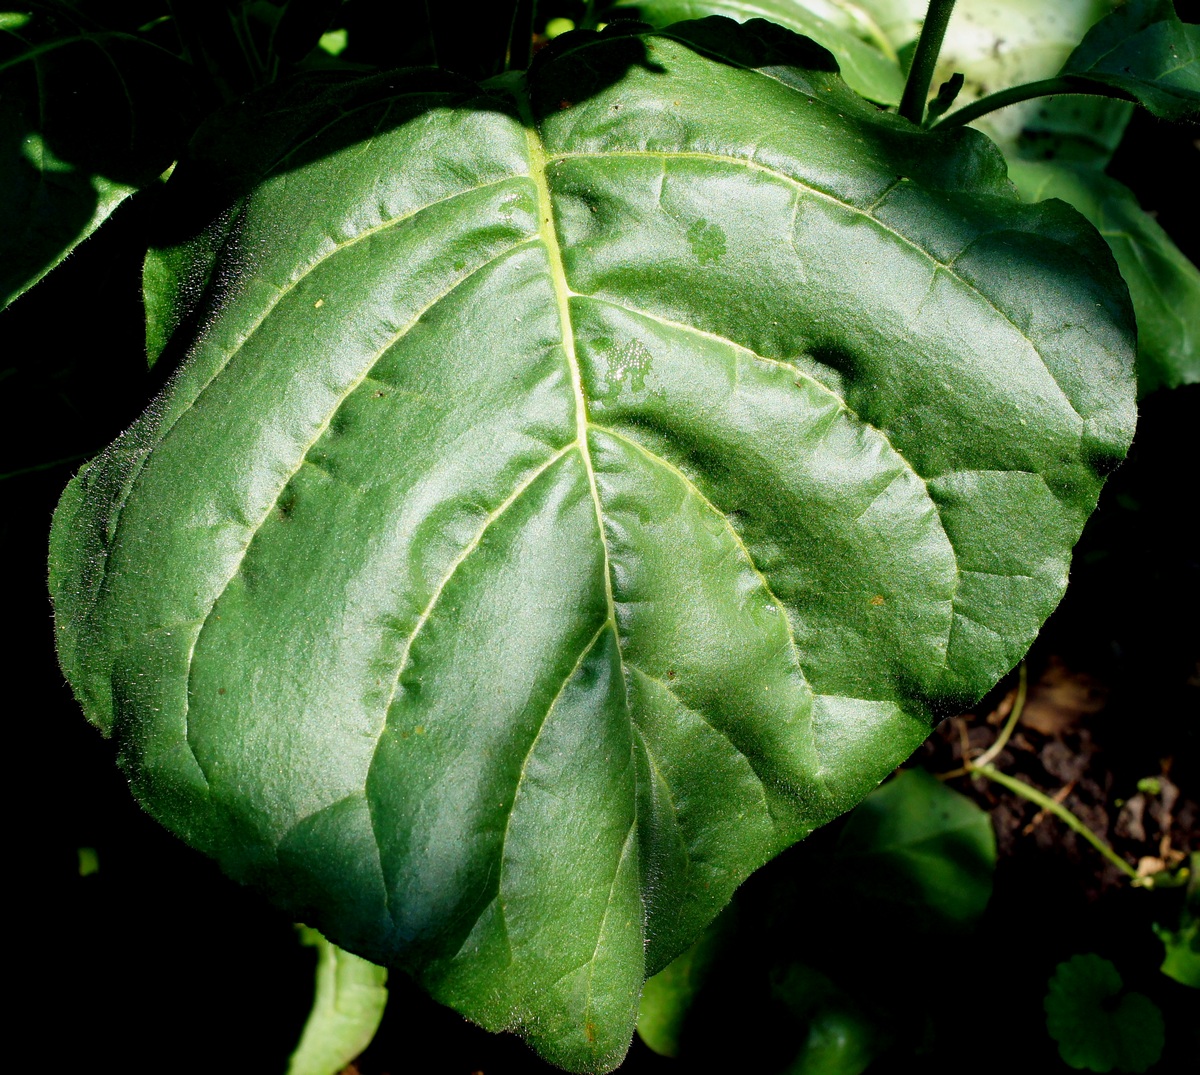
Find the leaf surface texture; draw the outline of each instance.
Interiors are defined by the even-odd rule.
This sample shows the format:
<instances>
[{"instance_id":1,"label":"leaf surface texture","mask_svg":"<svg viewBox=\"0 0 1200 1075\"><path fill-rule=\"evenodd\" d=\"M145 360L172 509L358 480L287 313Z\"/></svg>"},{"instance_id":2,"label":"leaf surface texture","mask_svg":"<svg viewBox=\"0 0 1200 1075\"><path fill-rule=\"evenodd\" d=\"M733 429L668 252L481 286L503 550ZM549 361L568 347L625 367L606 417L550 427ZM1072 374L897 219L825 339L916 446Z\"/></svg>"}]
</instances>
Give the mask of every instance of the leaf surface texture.
<instances>
[{"instance_id":1,"label":"leaf surface texture","mask_svg":"<svg viewBox=\"0 0 1200 1075\"><path fill-rule=\"evenodd\" d=\"M1070 549L1108 471L1124 453L1133 425L1132 330L1127 298L1102 240L1067 206L1020 204L995 149L974 131L932 136L879 113L845 88L826 52L768 24L711 19L661 34L575 34L556 40L527 76L475 89L405 75L332 90L212 229L161 259L184 363L149 413L69 486L56 517L51 566L62 662L92 721L116 735L136 793L158 818L350 951L415 973L436 997L491 1029L517 1029L548 1059L574 1070L609 1070L625 1055L643 980L683 951L753 869L866 794L923 739L937 714L981 693L1016 662L1063 591Z\"/></svg>"}]
</instances>

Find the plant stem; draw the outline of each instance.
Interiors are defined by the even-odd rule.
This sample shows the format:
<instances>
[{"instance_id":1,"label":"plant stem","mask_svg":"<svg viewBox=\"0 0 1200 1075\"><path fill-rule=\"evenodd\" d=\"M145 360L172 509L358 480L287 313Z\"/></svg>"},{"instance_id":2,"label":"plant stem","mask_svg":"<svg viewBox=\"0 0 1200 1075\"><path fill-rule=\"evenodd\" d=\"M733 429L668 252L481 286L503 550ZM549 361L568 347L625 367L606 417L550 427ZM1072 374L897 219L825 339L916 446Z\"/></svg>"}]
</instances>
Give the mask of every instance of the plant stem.
<instances>
[{"instance_id":1,"label":"plant stem","mask_svg":"<svg viewBox=\"0 0 1200 1075\"><path fill-rule=\"evenodd\" d=\"M971 765L972 772L984 776L1037 805L1042 809L1052 813L1071 829L1086 840L1110 862L1137 884L1144 884L1145 880L1106 843L1098 837L1075 815L1065 807L1037 789L1008 775L988 764L976 764Z\"/></svg>"},{"instance_id":2,"label":"plant stem","mask_svg":"<svg viewBox=\"0 0 1200 1075\"><path fill-rule=\"evenodd\" d=\"M930 86L950 17L956 0L930 0L929 7L918 39L898 113L919 126L923 119Z\"/></svg>"},{"instance_id":3,"label":"plant stem","mask_svg":"<svg viewBox=\"0 0 1200 1075\"><path fill-rule=\"evenodd\" d=\"M430 0L424 0L424 7L430 48L433 58L434 66L442 67L442 60L439 53L437 36L434 30L433 17L430 4Z\"/></svg>"},{"instance_id":4,"label":"plant stem","mask_svg":"<svg viewBox=\"0 0 1200 1075\"><path fill-rule=\"evenodd\" d=\"M1015 86L990 94L966 105L931 126L930 130L937 130L965 125L986 114L1011 105L1035 98L1060 94L1091 95L1106 96L1124 100L1133 100L1133 96L1108 85L1078 76L1066 75Z\"/></svg>"},{"instance_id":5,"label":"plant stem","mask_svg":"<svg viewBox=\"0 0 1200 1075\"><path fill-rule=\"evenodd\" d=\"M531 61L533 30L536 18L537 0L518 0L514 7L505 56L504 71L527 69Z\"/></svg>"},{"instance_id":6,"label":"plant stem","mask_svg":"<svg viewBox=\"0 0 1200 1075\"><path fill-rule=\"evenodd\" d=\"M1009 717L1000 734L990 747L976 759L972 760L964 757L964 765L968 768L977 768L987 765L1002 751L1012 734L1022 714L1027 694L1027 666L1022 662L1019 668L1019 680L1017 694Z\"/></svg>"}]
</instances>

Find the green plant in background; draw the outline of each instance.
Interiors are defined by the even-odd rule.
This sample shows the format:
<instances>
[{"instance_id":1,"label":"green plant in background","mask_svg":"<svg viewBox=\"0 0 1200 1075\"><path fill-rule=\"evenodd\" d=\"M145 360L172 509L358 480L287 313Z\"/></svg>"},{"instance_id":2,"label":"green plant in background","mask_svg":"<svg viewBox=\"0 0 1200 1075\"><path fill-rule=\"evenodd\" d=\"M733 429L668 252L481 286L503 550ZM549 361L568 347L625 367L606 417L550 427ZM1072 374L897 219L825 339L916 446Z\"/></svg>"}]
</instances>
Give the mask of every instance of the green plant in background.
<instances>
[{"instance_id":1,"label":"green plant in background","mask_svg":"<svg viewBox=\"0 0 1200 1075\"><path fill-rule=\"evenodd\" d=\"M1110 961L1093 954L1076 956L1059 965L1049 983L1045 1003L1048 1031L1058 1044L1060 1056L1070 1067L1098 1072L1118 1071L1144 1072L1159 1059L1165 1042L1162 1012L1142 993L1124 991L1121 976Z\"/></svg>"},{"instance_id":2,"label":"green plant in background","mask_svg":"<svg viewBox=\"0 0 1200 1075\"><path fill-rule=\"evenodd\" d=\"M1133 434L1133 324L1126 289L1100 236L1060 201L1019 201L1062 190L1102 227L1133 292L1141 389L1199 379L1192 308L1200 276L1102 169L1129 109L1123 102L1077 113L1050 104L995 144L963 126L990 98L969 62L924 115L952 5L934 2L927 32L900 5L638 5L652 24L711 13L766 14L780 22L597 25L595 9L528 61L536 4L480 5L471 39L434 17L390 56L438 66L380 75L339 24L339 4L174 4L153 19L46 1L5 15L3 173L13 191L2 282L8 299L24 293L138 189L158 200L158 236L145 265L148 356L176 370L149 412L71 483L56 514L50 561L60 659L91 722L113 737L138 799L164 824L346 949L413 975L437 998L491 1029L516 1029L545 1057L572 1070L611 1070L639 1026L665 1052L685 1048L687 1012L722 965L720 910L754 869L865 796L918 745L939 716L981 695L1018 661L1063 592L1071 546ZM967 923L983 910L994 852L984 814L913 772L875 791L844 830L825 883L851 907L887 888L905 914ZM1071 47L1102 11L1080 5L1059 55L1020 61L1022 77L1185 114L1200 102L1194 35L1164 3L1134 0ZM804 1041L779 1044L780 1071L861 1070L888 1037L864 1001L794 955L755 971L768 1009L808 1027ZM383 979L323 940L317 1004L295 1071L334 1070L378 1023ZM90 113L64 105L91 62L112 73L90 81Z\"/></svg>"},{"instance_id":3,"label":"green plant in background","mask_svg":"<svg viewBox=\"0 0 1200 1075\"><path fill-rule=\"evenodd\" d=\"M1179 913L1179 918L1172 929L1169 925L1155 924L1155 933L1162 942L1165 950L1164 960L1160 968L1163 974L1191 988L1200 989L1200 853L1193 852L1190 857L1185 902Z\"/></svg>"},{"instance_id":4,"label":"green plant in background","mask_svg":"<svg viewBox=\"0 0 1200 1075\"><path fill-rule=\"evenodd\" d=\"M286 1075L324 1075L342 1070L370 1044L382 1019L387 999L386 970L331 944L315 930L302 926L302 943L315 947L318 953L316 992L313 1008Z\"/></svg>"},{"instance_id":5,"label":"green plant in background","mask_svg":"<svg viewBox=\"0 0 1200 1075\"><path fill-rule=\"evenodd\" d=\"M850 816L830 851L803 871L791 868L776 874L764 908L761 893L736 895L732 904L687 952L645 985L638 1024L639 1035L656 1052L699 1066L719 1048L729 1018L740 1020L761 1071L861 1073L910 1018L870 976L844 964L845 936L866 936L872 949L887 957L924 940L934 944L965 939L980 920L991 894L996 847L989 818L979 807L922 770L905 770L870 794Z\"/></svg>"}]
</instances>

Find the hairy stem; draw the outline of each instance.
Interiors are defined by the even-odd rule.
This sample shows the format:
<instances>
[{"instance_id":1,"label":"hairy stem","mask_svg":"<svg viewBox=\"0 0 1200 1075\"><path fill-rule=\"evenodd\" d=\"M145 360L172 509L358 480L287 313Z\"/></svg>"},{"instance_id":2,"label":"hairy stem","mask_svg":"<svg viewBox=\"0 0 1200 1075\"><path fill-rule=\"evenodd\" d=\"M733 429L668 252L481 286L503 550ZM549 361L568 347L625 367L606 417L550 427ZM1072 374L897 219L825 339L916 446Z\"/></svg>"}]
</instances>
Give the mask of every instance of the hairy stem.
<instances>
[{"instance_id":1,"label":"hairy stem","mask_svg":"<svg viewBox=\"0 0 1200 1075\"><path fill-rule=\"evenodd\" d=\"M966 105L931 126L932 131L965 125L986 114L1011 105L1035 98L1065 94L1105 96L1125 100L1134 100L1133 96L1110 86L1079 76L1066 75L1016 86L990 94Z\"/></svg>"},{"instance_id":2,"label":"hairy stem","mask_svg":"<svg viewBox=\"0 0 1200 1075\"><path fill-rule=\"evenodd\" d=\"M899 109L900 115L919 125L923 119L930 86L955 0L931 0L918 40Z\"/></svg>"}]
</instances>

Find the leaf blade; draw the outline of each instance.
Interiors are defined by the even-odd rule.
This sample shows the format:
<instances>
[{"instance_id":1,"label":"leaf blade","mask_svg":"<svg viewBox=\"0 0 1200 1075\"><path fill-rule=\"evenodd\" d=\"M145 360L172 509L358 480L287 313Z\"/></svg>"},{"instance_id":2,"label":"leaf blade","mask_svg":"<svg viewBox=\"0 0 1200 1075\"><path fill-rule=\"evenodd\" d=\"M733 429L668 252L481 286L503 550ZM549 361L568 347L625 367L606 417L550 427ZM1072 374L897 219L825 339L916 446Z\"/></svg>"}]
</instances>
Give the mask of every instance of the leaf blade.
<instances>
[{"instance_id":1,"label":"leaf blade","mask_svg":"<svg viewBox=\"0 0 1200 1075\"><path fill-rule=\"evenodd\" d=\"M331 944L314 930L306 930L305 942L317 948L318 959L314 1003L298 1044L289 1061L288 1075L336 1075L369 1046L382 1019L387 1000L387 971Z\"/></svg>"},{"instance_id":2,"label":"leaf blade","mask_svg":"<svg viewBox=\"0 0 1200 1075\"><path fill-rule=\"evenodd\" d=\"M1177 17L1172 0L1130 0L1092 28L1064 64L1062 73L1082 76L1102 82L1130 95L1157 116L1169 119L1183 119L1200 111L1200 26L1185 24Z\"/></svg>"},{"instance_id":3,"label":"leaf blade","mask_svg":"<svg viewBox=\"0 0 1200 1075\"><path fill-rule=\"evenodd\" d=\"M827 54L770 26L714 20L662 35L565 36L522 84L423 92L382 78L317 109L297 126L296 145L244 194L210 265L219 290L197 299L190 357L154 409L72 484L57 518L53 577L62 660L91 719L116 735L136 793L161 820L346 947L416 974L436 996L492 1029L515 1028L554 1061L576 1070L611 1069L631 1039L640 981L683 949L754 868L868 791L924 737L935 707L984 689L1017 658L1061 592L1069 548L1131 426L1128 311L1101 244L1069 209L1019 206L994 149L972 131L930 136L878 115L832 75Z\"/></svg>"}]
</instances>

